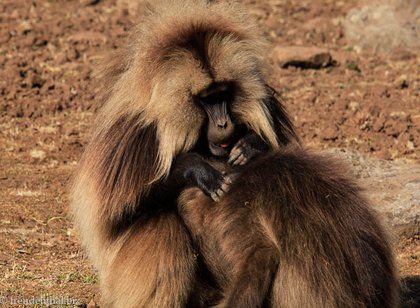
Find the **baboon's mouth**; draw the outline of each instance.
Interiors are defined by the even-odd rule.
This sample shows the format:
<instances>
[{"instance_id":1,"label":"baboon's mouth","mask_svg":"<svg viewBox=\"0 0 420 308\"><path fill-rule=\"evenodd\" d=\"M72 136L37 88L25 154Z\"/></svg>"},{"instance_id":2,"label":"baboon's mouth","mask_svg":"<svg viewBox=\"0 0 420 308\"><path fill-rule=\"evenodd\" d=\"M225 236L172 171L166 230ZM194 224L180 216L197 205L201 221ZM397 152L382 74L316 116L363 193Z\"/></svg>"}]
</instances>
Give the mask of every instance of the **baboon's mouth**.
<instances>
[{"instance_id":1,"label":"baboon's mouth","mask_svg":"<svg viewBox=\"0 0 420 308\"><path fill-rule=\"evenodd\" d=\"M222 144L217 144L217 146L223 148L223 149L227 149L230 145L230 143L220 143Z\"/></svg>"},{"instance_id":2,"label":"baboon's mouth","mask_svg":"<svg viewBox=\"0 0 420 308\"><path fill-rule=\"evenodd\" d=\"M226 156L229 154L229 151L231 147L232 142L230 142L224 141L226 142L218 143L209 142L209 147L210 151L213 155L221 157Z\"/></svg>"},{"instance_id":3,"label":"baboon's mouth","mask_svg":"<svg viewBox=\"0 0 420 308\"><path fill-rule=\"evenodd\" d=\"M231 150L241 136L241 131L237 130L239 131L235 132L229 136L221 140L208 140L209 148L211 153L216 156L220 157L224 157L228 156Z\"/></svg>"}]
</instances>

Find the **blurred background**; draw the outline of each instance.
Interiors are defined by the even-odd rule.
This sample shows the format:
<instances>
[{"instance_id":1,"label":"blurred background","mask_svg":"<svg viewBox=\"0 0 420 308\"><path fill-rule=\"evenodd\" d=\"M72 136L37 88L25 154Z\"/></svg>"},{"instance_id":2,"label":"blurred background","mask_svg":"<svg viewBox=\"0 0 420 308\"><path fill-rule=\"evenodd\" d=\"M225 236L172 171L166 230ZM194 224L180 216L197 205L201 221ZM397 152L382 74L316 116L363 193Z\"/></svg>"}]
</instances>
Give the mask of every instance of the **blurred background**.
<instances>
[{"instance_id":1,"label":"blurred background","mask_svg":"<svg viewBox=\"0 0 420 308\"><path fill-rule=\"evenodd\" d=\"M76 232L68 216L68 192L71 175L89 137L98 91L93 80L97 61L107 52L123 45L129 29L137 20L139 1L129 0L46 0L32 1L0 0L0 296L20 298L58 296L80 299L81 303L93 307L99 298L96 275L81 251ZM406 286L405 307L416 307L419 303L420 255L419 217L420 213L420 0L361 1L307 0L244 0L247 10L258 22L262 34L271 45L266 54L268 81L279 92L306 146L318 150L332 152L348 161L354 173L367 188L367 193L386 220L394 237L398 264Z\"/></svg>"}]
</instances>

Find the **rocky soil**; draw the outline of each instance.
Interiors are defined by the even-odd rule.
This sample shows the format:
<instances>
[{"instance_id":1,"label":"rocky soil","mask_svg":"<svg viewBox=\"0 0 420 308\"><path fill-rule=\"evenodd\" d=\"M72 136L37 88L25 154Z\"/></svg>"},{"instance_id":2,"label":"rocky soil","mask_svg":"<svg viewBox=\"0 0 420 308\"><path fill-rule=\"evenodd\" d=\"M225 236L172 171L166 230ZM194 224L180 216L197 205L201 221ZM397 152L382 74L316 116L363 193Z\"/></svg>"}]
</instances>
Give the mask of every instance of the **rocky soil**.
<instances>
[{"instance_id":1,"label":"rocky soil","mask_svg":"<svg viewBox=\"0 0 420 308\"><path fill-rule=\"evenodd\" d=\"M98 302L97 277L82 252L73 226L68 216L68 190L71 176L88 138L98 94L93 75L99 59L107 52L123 45L129 29L136 21L136 2L132 0L39 0L25 1L1 0L0 5L0 289L0 296L19 298L58 296L80 299L81 303ZM407 307L415 307L415 286L419 287L420 271L419 224L420 202L420 149L420 98L419 1L385 1L379 10L372 9L371 2L322 0L307 1L287 0L245 0L245 4L258 23L271 48L267 52L267 73L270 84L280 92L305 145L316 150L326 150L347 160L379 211L383 214L395 239L395 247L400 272L412 291L405 300ZM391 20L381 32L380 41L374 33L383 27L383 18Z\"/></svg>"}]
</instances>

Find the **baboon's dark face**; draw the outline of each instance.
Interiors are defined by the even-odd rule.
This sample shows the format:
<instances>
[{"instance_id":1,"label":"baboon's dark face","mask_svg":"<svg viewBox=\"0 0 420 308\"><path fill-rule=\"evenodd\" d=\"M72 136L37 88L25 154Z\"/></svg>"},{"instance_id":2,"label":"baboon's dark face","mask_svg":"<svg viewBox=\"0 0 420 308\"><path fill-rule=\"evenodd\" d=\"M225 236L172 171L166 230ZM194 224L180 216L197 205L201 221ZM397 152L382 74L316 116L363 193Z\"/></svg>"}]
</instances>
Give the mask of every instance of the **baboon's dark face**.
<instances>
[{"instance_id":1,"label":"baboon's dark face","mask_svg":"<svg viewBox=\"0 0 420 308\"><path fill-rule=\"evenodd\" d=\"M214 156L226 156L229 152L238 136L239 126L232 117L231 112L231 104L234 93L233 92L233 85L226 83L214 83L206 89L202 91L197 95L196 100L203 109L207 115L206 130L207 138L209 149Z\"/></svg>"}]
</instances>

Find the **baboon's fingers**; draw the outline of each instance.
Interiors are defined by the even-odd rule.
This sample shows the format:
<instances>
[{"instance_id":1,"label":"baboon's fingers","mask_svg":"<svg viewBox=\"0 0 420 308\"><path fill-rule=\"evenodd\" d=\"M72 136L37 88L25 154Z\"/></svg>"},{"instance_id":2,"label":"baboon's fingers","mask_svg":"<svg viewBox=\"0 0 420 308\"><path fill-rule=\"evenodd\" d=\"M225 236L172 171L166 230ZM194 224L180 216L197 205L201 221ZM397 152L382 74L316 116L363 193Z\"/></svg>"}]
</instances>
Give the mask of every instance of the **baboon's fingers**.
<instances>
[{"instance_id":1,"label":"baboon's fingers","mask_svg":"<svg viewBox=\"0 0 420 308\"><path fill-rule=\"evenodd\" d=\"M229 161L230 165L234 166L237 165L237 162L239 158L242 154L241 152L240 154L234 157L235 158L230 161L230 163Z\"/></svg>"},{"instance_id":2,"label":"baboon's fingers","mask_svg":"<svg viewBox=\"0 0 420 308\"><path fill-rule=\"evenodd\" d=\"M216 192L212 192L214 193L211 193L210 197L214 200L212 201L219 202L220 200L220 198Z\"/></svg>"},{"instance_id":3,"label":"baboon's fingers","mask_svg":"<svg viewBox=\"0 0 420 308\"><path fill-rule=\"evenodd\" d=\"M242 159L239 163L239 165L245 165L248 161L248 159L244 154Z\"/></svg>"},{"instance_id":4,"label":"baboon's fingers","mask_svg":"<svg viewBox=\"0 0 420 308\"><path fill-rule=\"evenodd\" d=\"M223 179L223 182L227 184L232 184L233 180L233 176L231 175L227 175L229 176L225 176Z\"/></svg>"},{"instance_id":5,"label":"baboon's fingers","mask_svg":"<svg viewBox=\"0 0 420 308\"><path fill-rule=\"evenodd\" d=\"M246 159L246 158L244 154L240 154L238 158L234 161L232 163L233 166L238 165L240 165L243 160Z\"/></svg>"},{"instance_id":6,"label":"baboon's fingers","mask_svg":"<svg viewBox=\"0 0 420 308\"><path fill-rule=\"evenodd\" d=\"M229 164L236 160L243 152L243 148L242 150L244 144L244 140L242 139L236 143L229 154L229 158L228 162Z\"/></svg>"},{"instance_id":7,"label":"baboon's fingers","mask_svg":"<svg viewBox=\"0 0 420 308\"><path fill-rule=\"evenodd\" d=\"M219 188L216 192L211 194L212 199L216 202L219 202L222 197L223 197L225 193L222 188Z\"/></svg>"},{"instance_id":8,"label":"baboon's fingers","mask_svg":"<svg viewBox=\"0 0 420 308\"><path fill-rule=\"evenodd\" d=\"M227 183L223 183L221 187L221 188L223 191L224 192L228 192L229 190L229 186L231 185Z\"/></svg>"},{"instance_id":9,"label":"baboon's fingers","mask_svg":"<svg viewBox=\"0 0 420 308\"><path fill-rule=\"evenodd\" d=\"M239 174L237 173L230 173L230 174L224 177L224 182L228 183L230 186L239 176Z\"/></svg>"},{"instance_id":10,"label":"baboon's fingers","mask_svg":"<svg viewBox=\"0 0 420 308\"><path fill-rule=\"evenodd\" d=\"M220 188L218 189L214 192L210 194L210 196L215 202L219 202L222 197L229 191L229 189L231 182L230 178L224 178L224 180Z\"/></svg>"},{"instance_id":11,"label":"baboon's fingers","mask_svg":"<svg viewBox=\"0 0 420 308\"><path fill-rule=\"evenodd\" d=\"M239 149L234 149L230 152L229 157L228 163L231 164L239 157L242 153L241 149L237 148Z\"/></svg>"},{"instance_id":12,"label":"baboon's fingers","mask_svg":"<svg viewBox=\"0 0 420 308\"><path fill-rule=\"evenodd\" d=\"M225 192L222 188L221 188L216 191L216 192L219 198L219 200L224 196Z\"/></svg>"}]
</instances>

